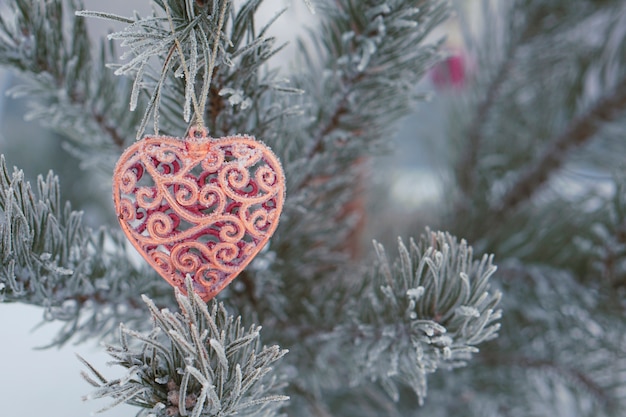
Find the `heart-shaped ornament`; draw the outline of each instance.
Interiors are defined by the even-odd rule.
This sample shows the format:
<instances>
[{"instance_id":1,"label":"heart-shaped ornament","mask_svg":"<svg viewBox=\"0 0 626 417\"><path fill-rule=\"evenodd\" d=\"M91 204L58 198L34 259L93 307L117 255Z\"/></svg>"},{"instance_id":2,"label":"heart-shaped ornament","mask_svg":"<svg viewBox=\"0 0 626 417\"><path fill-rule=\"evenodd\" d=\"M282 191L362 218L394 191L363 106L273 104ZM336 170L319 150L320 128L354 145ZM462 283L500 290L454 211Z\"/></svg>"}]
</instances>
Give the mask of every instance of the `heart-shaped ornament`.
<instances>
[{"instance_id":1,"label":"heart-shaped ornament","mask_svg":"<svg viewBox=\"0 0 626 417\"><path fill-rule=\"evenodd\" d=\"M249 136L231 136L217 139L209 138L204 130L194 128L184 140L168 137L147 137L133 144L121 156L114 171L113 184L113 197L117 216L123 230L136 249L164 279L184 292L186 274L192 277L195 291L206 301L212 298L233 280L252 260L268 241L275 230L283 207L285 191L285 177L278 159L268 147Z\"/></svg>"}]
</instances>

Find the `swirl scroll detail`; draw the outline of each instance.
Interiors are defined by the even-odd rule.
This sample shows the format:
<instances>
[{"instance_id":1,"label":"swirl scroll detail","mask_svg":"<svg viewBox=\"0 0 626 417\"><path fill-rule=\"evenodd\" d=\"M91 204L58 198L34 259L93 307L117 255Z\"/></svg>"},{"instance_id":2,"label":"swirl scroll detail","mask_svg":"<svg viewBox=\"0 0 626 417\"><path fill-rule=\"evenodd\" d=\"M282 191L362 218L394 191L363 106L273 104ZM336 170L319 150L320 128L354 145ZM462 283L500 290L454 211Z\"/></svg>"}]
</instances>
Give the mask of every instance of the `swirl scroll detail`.
<instances>
[{"instance_id":1,"label":"swirl scroll detail","mask_svg":"<svg viewBox=\"0 0 626 417\"><path fill-rule=\"evenodd\" d=\"M184 291L184 277L191 274L197 293L206 301L212 298L233 280L252 260L265 245L276 229L284 201L285 179L279 160L268 147L249 136L232 136L216 139L208 137L205 132L192 130L188 138L147 137L129 147L119 159L113 176L113 195L117 216L123 230L133 245L153 268L170 284Z\"/></svg>"}]
</instances>

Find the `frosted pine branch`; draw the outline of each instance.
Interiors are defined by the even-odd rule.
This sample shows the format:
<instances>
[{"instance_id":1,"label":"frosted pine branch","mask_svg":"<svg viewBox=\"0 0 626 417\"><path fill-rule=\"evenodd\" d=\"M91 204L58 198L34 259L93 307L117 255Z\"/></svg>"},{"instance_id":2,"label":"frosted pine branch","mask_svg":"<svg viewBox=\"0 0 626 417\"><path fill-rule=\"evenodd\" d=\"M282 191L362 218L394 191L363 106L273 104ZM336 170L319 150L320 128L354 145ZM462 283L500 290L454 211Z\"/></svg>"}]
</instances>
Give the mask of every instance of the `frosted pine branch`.
<instances>
[{"instance_id":1,"label":"frosted pine branch","mask_svg":"<svg viewBox=\"0 0 626 417\"><path fill-rule=\"evenodd\" d=\"M128 255L126 243L119 234L112 234L103 230L93 232L82 224L82 212L73 211L69 203L61 203L59 180L51 172L46 178L39 176L36 191L32 190L22 171L16 170L10 175L3 156L0 156L0 239L2 243L0 255L0 301L19 302L44 307L46 320L57 320L65 323L53 344L63 344L73 337L101 337L114 329L123 316L128 322L141 318L133 294L143 291L161 299L169 295L169 289L156 278L155 273L140 269L135 269Z\"/></svg>"},{"instance_id":2,"label":"frosted pine branch","mask_svg":"<svg viewBox=\"0 0 626 417\"><path fill-rule=\"evenodd\" d=\"M449 234L429 232L416 243L412 240L408 248L400 240L398 257L391 263L381 244L375 244L378 261L377 273L369 279L360 293L354 295L347 322L336 327L327 350L322 349L324 361L333 362L349 352L350 384L354 385L370 380L379 382L393 400L397 402L404 387L412 388L422 405L427 394L427 377L440 369L451 369L465 366L478 351L478 345L497 337L501 312L497 307L501 296L500 292L490 290L490 280L496 269L492 262L492 256L485 255L479 260L474 259L473 249L464 241L460 242Z\"/></svg>"},{"instance_id":3,"label":"frosted pine branch","mask_svg":"<svg viewBox=\"0 0 626 417\"><path fill-rule=\"evenodd\" d=\"M0 63L19 72L25 80L11 89L10 94L15 97L28 97L30 109L27 118L42 123L65 135L84 150L94 153L104 151L110 155L118 152L134 132L137 119L135 115L127 111L124 103L130 95L130 83L117 81L105 66L109 57L114 54L110 46L104 43L97 49L92 45L83 19L77 19L67 11L80 6L80 0L55 0L44 2L33 0L13 0L12 12L0 15Z\"/></svg>"},{"instance_id":4,"label":"frosted pine branch","mask_svg":"<svg viewBox=\"0 0 626 417\"><path fill-rule=\"evenodd\" d=\"M194 293L192 283L188 280L187 292L192 295L188 297L177 291L176 296L180 309L176 312L157 308L153 301L144 296L144 300L152 316L154 327L150 333L143 334L121 325L120 330L120 346L108 346L107 350L114 360L114 364L127 368L127 374L121 378L108 380L86 361L81 359L90 372L83 373L86 380L97 389L86 398L110 398L114 400L107 409L120 403L126 403L142 408L137 415L146 416L230 416L234 415L266 417L279 415L280 406L289 398L280 394L284 385L279 376L272 374L275 364L288 352L276 346L261 346L260 327L252 326L246 330L241 323L241 318L230 315L222 304L215 301L210 302L208 306Z\"/></svg>"},{"instance_id":5,"label":"frosted pine branch","mask_svg":"<svg viewBox=\"0 0 626 417\"><path fill-rule=\"evenodd\" d=\"M202 116L202 122L194 119L193 123L205 122L213 136L245 132L250 125L258 126L257 136L270 141L265 132L277 135L268 120L278 121L291 110L278 103L266 107L258 105L281 88L274 78L276 73L260 74L260 69L282 46L275 47L273 38L266 35L267 28L279 17L280 13L264 27L257 31L253 23L256 11L263 0L250 0L235 8L228 0L213 2L211 7L205 7L194 1L181 2L169 0L155 2L158 10L153 15L131 19L95 11L81 11L77 15L131 22L126 28L110 35L110 39L121 40L121 46L128 49L122 57L124 62L116 67L115 74L134 78L130 104L133 111L144 95L149 98L136 137L141 137L149 122L154 122L154 130L181 136L188 127L192 111ZM226 19L221 30L217 33L224 11ZM152 65L155 57L157 65Z\"/></svg>"},{"instance_id":6,"label":"frosted pine branch","mask_svg":"<svg viewBox=\"0 0 626 417\"><path fill-rule=\"evenodd\" d=\"M304 103L305 114L301 120L304 126L290 126L290 140L281 155L286 170L291 201L286 205L282 223L274 240L280 257L286 259L303 259L307 277L323 276L327 279L342 265L346 264L350 248L359 244L357 230L362 214L358 212L359 182L365 159L384 147L393 133L397 121L409 112L414 98L412 87L439 58L438 46L426 40L427 36L448 14L447 2L441 1L388 1L383 5L378 2L349 0L331 1L325 0L315 3L322 20L317 31L311 33L311 46L307 48L302 40L301 70L296 79L296 86L309 94L309 101ZM288 286L302 297L310 297L309 286L297 281ZM315 247L310 256L301 257L301 249ZM286 264L285 275L294 277L298 274ZM350 212L350 204L358 208Z\"/></svg>"}]
</instances>

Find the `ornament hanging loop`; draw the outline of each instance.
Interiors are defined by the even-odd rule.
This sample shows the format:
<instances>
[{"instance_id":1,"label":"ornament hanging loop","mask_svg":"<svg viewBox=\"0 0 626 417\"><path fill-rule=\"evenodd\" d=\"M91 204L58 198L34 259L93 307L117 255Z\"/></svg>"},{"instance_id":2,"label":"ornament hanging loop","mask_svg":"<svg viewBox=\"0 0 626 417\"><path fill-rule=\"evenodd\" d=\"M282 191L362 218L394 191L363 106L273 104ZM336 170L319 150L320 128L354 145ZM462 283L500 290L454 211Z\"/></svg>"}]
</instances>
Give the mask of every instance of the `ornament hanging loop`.
<instances>
[{"instance_id":1,"label":"ornament hanging loop","mask_svg":"<svg viewBox=\"0 0 626 417\"><path fill-rule=\"evenodd\" d=\"M226 16L226 12L230 4L230 0L223 0L217 26L214 36L214 41L207 60L205 58L205 76L200 97L196 96L193 86L191 88L190 98L193 106L195 117L195 123L200 129L204 129L205 124L204 117L214 70L216 65L218 51ZM187 83L193 83L193 79L185 58L184 51L179 39L176 35L176 31L172 16L171 10L167 0L162 4L164 4L171 32L174 38L176 48L180 57L182 69Z\"/></svg>"},{"instance_id":2,"label":"ornament hanging loop","mask_svg":"<svg viewBox=\"0 0 626 417\"><path fill-rule=\"evenodd\" d=\"M189 131L188 137L190 138L197 139L205 139L209 138L208 132L206 128L202 126L196 125L197 126L192 126Z\"/></svg>"}]
</instances>

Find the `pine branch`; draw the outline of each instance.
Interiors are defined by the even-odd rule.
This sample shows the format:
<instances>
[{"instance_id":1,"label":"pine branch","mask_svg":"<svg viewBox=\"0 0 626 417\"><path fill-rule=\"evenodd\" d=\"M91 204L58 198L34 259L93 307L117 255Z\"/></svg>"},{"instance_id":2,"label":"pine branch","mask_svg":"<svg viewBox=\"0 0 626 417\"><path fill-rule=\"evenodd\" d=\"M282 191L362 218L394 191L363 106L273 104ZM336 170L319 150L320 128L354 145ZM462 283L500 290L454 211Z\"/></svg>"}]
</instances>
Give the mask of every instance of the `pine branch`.
<instances>
[{"instance_id":1,"label":"pine branch","mask_svg":"<svg viewBox=\"0 0 626 417\"><path fill-rule=\"evenodd\" d=\"M300 67L305 70L296 78L296 86L312 95L305 108L304 126L290 126L291 142L282 157L287 171L289 199L274 246L281 259L299 259L297 270L287 263L283 276L332 277L349 260L349 249L361 243L350 241L363 217L357 200L361 189L355 180L363 175L364 159L378 151L391 135L397 121L409 112L414 98L412 87L438 58L438 46L425 44L427 34L448 15L447 3L440 1L389 1L384 4L351 0L318 2L317 6L322 15L321 27L311 36L314 47L305 50ZM307 278L289 285L291 291L309 298L310 292ZM315 248L315 252L308 249L302 257L302 248Z\"/></svg>"},{"instance_id":2,"label":"pine branch","mask_svg":"<svg viewBox=\"0 0 626 417\"><path fill-rule=\"evenodd\" d=\"M276 100L275 93L279 91L295 93L299 90L283 88L275 81L276 72L260 75L260 69L282 48L274 46L275 40L265 34L272 21L257 33L254 23L255 13L263 0L249 0L236 9L227 1L213 2L210 8L188 0L184 4L177 1L155 1L161 12L145 17L123 18L116 15L90 11L79 11L80 16L129 21L131 24L121 31L111 34L110 38L122 41L122 46L128 48L125 58L130 59L116 69L116 74L134 78L131 108L135 108L143 92L149 99L137 135L141 136L151 119L156 133L162 130L167 134L181 136L188 127L192 108L196 114L193 123L205 123L214 137L236 133L246 132L255 125L255 135L272 143L277 133L274 125L294 109L285 108L283 103L263 104ZM230 9L222 28L218 28L224 11ZM150 64L155 56L160 64L155 69Z\"/></svg>"},{"instance_id":3,"label":"pine branch","mask_svg":"<svg viewBox=\"0 0 626 417\"><path fill-rule=\"evenodd\" d=\"M496 3L485 1L478 2L483 6L480 27L466 30L468 54L478 62L472 82L460 100L454 99L455 113L447 120L454 133L454 149L458 149L454 175L461 195L456 208L460 217L475 216L475 220L466 223L474 224L485 215L493 215L488 206L494 206L505 185L537 155L536 149L543 147L548 140L559 133L551 129L578 112L576 103L588 102L588 75L593 77L595 62L600 60L600 46L586 40L584 33L600 19L607 19L607 28L618 14L617 2L608 2L602 7L587 1L581 1L574 7L564 7L561 1L529 0L514 0ZM476 237L478 226L469 226L475 230L462 232L467 237ZM473 18L466 26L477 26ZM514 62L514 70L505 69ZM611 75L620 74L612 70Z\"/></svg>"},{"instance_id":4,"label":"pine branch","mask_svg":"<svg viewBox=\"0 0 626 417\"><path fill-rule=\"evenodd\" d=\"M271 374L273 367L287 352L276 346L261 346L260 327L252 326L247 330L243 328L240 317L236 318L228 313L223 305L214 301L208 306L194 293L192 281L187 281L187 293L193 296L187 297L177 290L176 295L179 306L178 312L158 308L146 295L144 300L152 316L154 327L152 332L143 334L120 325L120 346L108 346L107 351L114 360L114 364L129 369L124 377L112 380L108 380L84 359L80 358L96 379L83 372L85 379L97 389L86 398L111 398L115 401L107 409L124 402L142 408L138 415L198 417L208 415L230 416L234 415L255 416L278 416L281 405L290 398L280 394L284 385L279 377Z\"/></svg>"},{"instance_id":5,"label":"pine branch","mask_svg":"<svg viewBox=\"0 0 626 417\"><path fill-rule=\"evenodd\" d=\"M593 139L596 134L602 127L604 123L611 122L622 116L626 107L626 77L616 84L612 92L596 101L596 103L583 114L573 119L561 134L549 141L541 154L519 177L511 186L494 209L496 215L501 216L513 209L523 202L528 200L547 181L551 174L560 168L564 162L566 157L574 148L579 147Z\"/></svg>"},{"instance_id":6,"label":"pine branch","mask_svg":"<svg viewBox=\"0 0 626 417\"><path fill-rule=\"evenodd\" d=\"M322 348L320 362L334 363L350 356L348 369L350 385L356 385L364 381L377 381L394 401L399 401L401 388L405 386L413 389L421 405L427 393L427 377L441 368L450 369L464 366L478 350L476 346L497 337L501 312L496 309L500 299L500 292L489 292L489 281L496 268L492 263L492 257L486 255L480 260L474 260L473 251L465 242L443 233L429 233L421 237L419 245L412 241L409 248L399 241L399 256L391 265L381 245L376 244L378 263L376 275L366 280L367 284L351 297L353 303L347 306L348 316L326 339L331 342ZM340 384L340 375L328 379ZM334 388L324 387L328 391Z\"/></svg>"},{"instance_id":7,"label":"pine branch","mask_svg":"<svg viewBox=\"0 0 626 417\"><path fill-rule=\"evenodd\" d=\"M0 158L0 235L1 248L0 257L0 300L6 302L19 302L45 307L45 321L59 320L66 323L51 345L62 345L75 335L81 338L100 337L113 330L122 317L129 321L143 321L134 295L144 291L159 299L161 303L167 304L169 290L153 272L134 268L128 254L124 238L118 234L112 234L102 230L94 232L82 224L82 212L73 211L69 203L61 204L59 181L51 172L45 179L39 176L36 193L32 190L30 184L24 180L24 172L16 170L10 175L3 154Z\"/></svg>"},{"instance_id":8,"label":"pine branch","mask_svg":"<svg viewBox=\"0 0 626 417\"><path fill-rule=\"evenodd\" d=\"M562 269L527 264L514 260L500 261L498 272L499 286L503 293L502 308L505 312L497 343L484 345L469 367L457 371L448 378L434 377L430 387L428 400L423 410L425 414L440 417L455 415L482 417L486 415L529 415L567 417L571 415L613 417L621 416L625 403L622 393L626 386L625 324L620 302L611 297L597 279L583 284L579 283L573 274Z\"/></svg>"},{"instance_id":9,"label":"pine branch","mask_svg":"<svg viewBox=\"0 0 626 417\"><path fill-rule=\"evenodd\" d=\"M365 152L380 134L389 134L388 130L399 118L408 113L413 97L409 86L418 81L429 67L439 59L437 46L414 47L422 44L432 29L447 17L448 10L446 2L400 1L388 2L384 5L358 3L353 0L343 0L336 2L320 3L320 9L328 15L320 27L321 36L317 40L317 57L309 54L304 57L312 73L305 76L308 81L318 79L312 72L319 73L320 61L323 68L330 68L331 72L321 85L315 86L303 82L303 86L314 95L316 100L310 113L315 116L314 123L309 125L310 139L306 147L309 160L318 154L335 152L355 141ZM379 111L384 104L386 112Z\"/></svg>"},{"instance_id":10,"label":"pine branch","mask_svg":"<svg viewBox=\"0 0 626 417\"><path fill-rule=\"evenodd\" d=\"M107 60L114 52L103 44L99 56L93 53L93 48L83 20L68 16L67 9L73 10L81 5L80 0L55 0L43 3L35 0L12 0L14 4L14 13L0 17L0 63L18 70L26 82L11 89L10 94L14 97L28 97L30 109L27 118L38 121L65 135L84 149L94 152L118 153L135 127L137 117L127 111L125 103L130 95L130 84L116 81L105 67Z\"/></svg>"}]
</instances>

